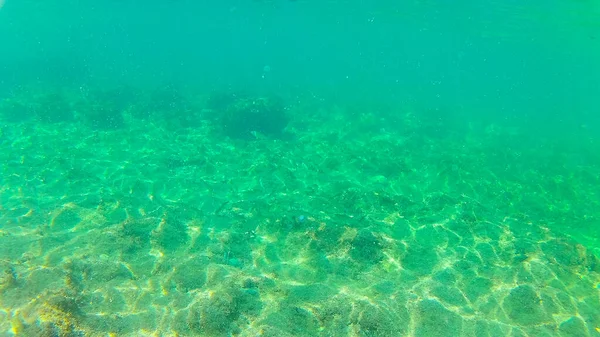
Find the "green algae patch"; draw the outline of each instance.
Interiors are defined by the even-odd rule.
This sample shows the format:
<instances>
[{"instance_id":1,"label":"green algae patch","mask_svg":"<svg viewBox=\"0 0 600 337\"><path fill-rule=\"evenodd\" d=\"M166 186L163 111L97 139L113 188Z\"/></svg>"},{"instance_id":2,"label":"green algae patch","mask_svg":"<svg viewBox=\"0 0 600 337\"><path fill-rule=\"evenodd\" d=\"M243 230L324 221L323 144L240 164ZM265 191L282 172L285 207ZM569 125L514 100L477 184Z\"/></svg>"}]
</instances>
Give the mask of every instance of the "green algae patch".
<instances>
[{"instance_id":1,"label":"green algae patch","mask_svg":"<svg viewBox=\"0 0 600 337\"><path fill-rule=\"evenodd\" d=\"M433 300L423 300L418 303L415 309L416 326L414 335L417 337L431 337L454 336L460 335L463 324L462 318L457 314L446 309L440 302Z\"/></svg>"},{"instance_id":2,"label":"green algae patch","mask_svg":"<svg viewBox=\"0 0 600 337\"><path fill-rule=\"evenodd\" d=\"M408 270L417 274L418 275L426 275L432 272L439 261L436 251L431 249L431 247L419 246L410 246L407 251L406 256L402 260L402 266Z\"/></svg>"},{"instance_id":3,"label":"green algae patch","mask_svg":"<svg viewBox=\"0 0 600 337\"><path fill-rule=\"evenodd\" d=\"M503 302L503 307L508 314L508 316L514 323L525 326L532 326L550 322L551 318L545 310L543 302L539 295L532 286L526 285L523 286L519 286L513 289Z\"/></svg>"},{"instance_id":4,"label":"green algae patch","mask_svg":"<svg viewBox=\"0 0 600 337\"><path fill-rule=\"evenodd\" d=\"M570 318L560 323L558 331L560 336L564 337L577 336L584 336L588 334L587 329L584 321L579 317L570 317Z\"/></svg>"}]
</instances>

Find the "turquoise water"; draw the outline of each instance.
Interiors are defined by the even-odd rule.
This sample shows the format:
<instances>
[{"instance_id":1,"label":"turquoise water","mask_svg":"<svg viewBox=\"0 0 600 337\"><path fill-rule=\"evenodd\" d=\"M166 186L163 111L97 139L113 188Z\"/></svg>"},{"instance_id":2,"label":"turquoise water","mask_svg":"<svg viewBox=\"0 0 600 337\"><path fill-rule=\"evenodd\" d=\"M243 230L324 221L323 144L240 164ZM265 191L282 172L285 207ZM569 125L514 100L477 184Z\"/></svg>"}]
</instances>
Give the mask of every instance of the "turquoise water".
<instances>
[{"instance_id":1,"label":"turquoise water","mask_svg":"<svg viewBox=\"0 0 600 337\"><path fill-rule=\"evenodd\" d=\"M0 1L0 336L600 336L600 20L599 1L502 2L384 1L240 0L200 4L196 1Z\"/></svg>"}]
</instances>

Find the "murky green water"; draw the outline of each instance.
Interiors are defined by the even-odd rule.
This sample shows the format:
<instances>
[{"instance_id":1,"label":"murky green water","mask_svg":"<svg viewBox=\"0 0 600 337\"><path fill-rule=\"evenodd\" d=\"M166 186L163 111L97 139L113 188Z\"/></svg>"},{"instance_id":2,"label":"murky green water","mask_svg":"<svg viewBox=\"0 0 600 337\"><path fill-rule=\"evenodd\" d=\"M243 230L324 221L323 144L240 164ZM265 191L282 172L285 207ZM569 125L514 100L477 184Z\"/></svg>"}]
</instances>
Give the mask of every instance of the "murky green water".
<instances>
[{"instance_id":1,"label":"murky green water","mask_svg":"<svg viewBox=\"0 0 600 337\"><path fill-rule=\"evenodd\" d=\"M438 1L377 2L345 1L229 1L201 4L191 1L44 1L0 1L0 336L600 336L600 102L600 3L592 1L449 3Z\"/></svg>"}]
</instances>

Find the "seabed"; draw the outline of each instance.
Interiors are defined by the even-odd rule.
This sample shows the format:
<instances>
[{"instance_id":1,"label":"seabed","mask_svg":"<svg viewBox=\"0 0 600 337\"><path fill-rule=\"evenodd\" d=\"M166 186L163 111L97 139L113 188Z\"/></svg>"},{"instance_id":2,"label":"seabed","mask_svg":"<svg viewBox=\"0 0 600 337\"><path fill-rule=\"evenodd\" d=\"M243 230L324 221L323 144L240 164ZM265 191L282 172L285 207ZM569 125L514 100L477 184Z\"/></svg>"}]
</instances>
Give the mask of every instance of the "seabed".
<instances>
[{"instance_id":1,"label":"seabed","mask_svg":"<svg viewBox=\"0 0 600 337\"><path fill-rule=\"evenodd\" d=\"M367 108L300 104L288 108L289 122L282 137L270 137L254 133L251 140L224 136L216 122L202 118L201 98L164 95L179 104L147 104L146 98L106 95L78 106L71 92L52 97L28 91L1 102L0 115L4 114L0 137L2 171L0 189L0 336L486 336L600 336L600 245L598 241L600 168L598 157L584 163L572 157L557 139L539 139L522 130L489 125L453 129L417 109L406 108L385 113ZM118 111L118 117L103 125L109 111ZM191 107L183 119L181 106Z\"/></svg>"}]
</instances>

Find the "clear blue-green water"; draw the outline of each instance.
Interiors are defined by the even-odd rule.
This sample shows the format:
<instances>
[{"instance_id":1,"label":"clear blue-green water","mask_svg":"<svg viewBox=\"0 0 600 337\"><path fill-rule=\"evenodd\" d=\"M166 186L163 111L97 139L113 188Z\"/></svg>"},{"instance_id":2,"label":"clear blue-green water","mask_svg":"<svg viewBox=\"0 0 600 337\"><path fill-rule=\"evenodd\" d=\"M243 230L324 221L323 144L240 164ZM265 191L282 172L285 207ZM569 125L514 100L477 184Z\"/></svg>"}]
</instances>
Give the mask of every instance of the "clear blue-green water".
<instances>
[{"instance_id":1,"label":"clear blue-green water","mask_svg":"<svg viewBox=\"0 0 600 337\"><path fill-rule=\"evenodd\" d=\"M0 336L515 336L600 336L600 1L341 1L285 0L191 1L50 1L0 0Z\"/></svg>"}]
</instances>

